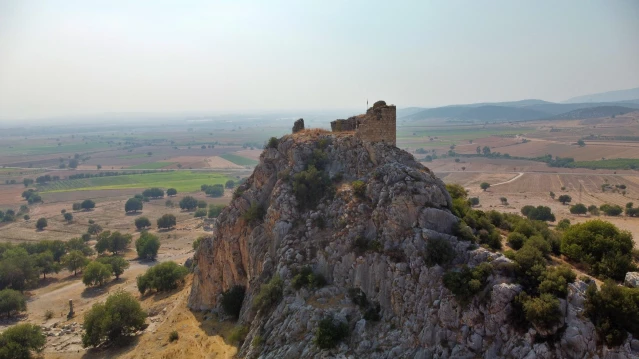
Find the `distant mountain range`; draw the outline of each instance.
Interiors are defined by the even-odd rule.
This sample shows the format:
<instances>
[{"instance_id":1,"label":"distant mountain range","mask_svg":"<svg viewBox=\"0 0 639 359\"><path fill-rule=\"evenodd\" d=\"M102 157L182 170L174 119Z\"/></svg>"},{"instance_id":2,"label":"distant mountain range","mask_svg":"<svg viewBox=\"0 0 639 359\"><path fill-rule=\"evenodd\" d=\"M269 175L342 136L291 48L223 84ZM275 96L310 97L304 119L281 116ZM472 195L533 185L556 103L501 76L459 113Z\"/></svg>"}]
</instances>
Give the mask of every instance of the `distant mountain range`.
<instances>
[{"instance_id":1,"label":"distant mountain range","mask_svg":"<svg viewBox=\"0 0 639 359\"><path fill-rule=\"evenodd\" d=\"M617 102L633 100L639 99L639 88L635 88L631 89L611 91L607 92L593 94L575 97L568 100L564 101L564 103L576 103L599 102Z\"/></svg>"},{"instance_id":2,"label":"distant mountain range","mask_svg":"<svg viewBox=\"0 0 639 359\"><path fill-rule=\"evenodd\" d=\"M535 99L529 99L511 102L483 103L454 105L432 108L411 107L397 110L397 116L400 121L418 121L435 119L468 122L496 122L563 119L591 118L604 117L623 114L634 111L639 110L639 89L633 90L616 91L602 94L590 95L592 98L617 93L621 99L622 93L629 97L632 91L637 91L636 99L611 102L604 101L600 102L556 103Z\"/></svg>"}]
</instances>

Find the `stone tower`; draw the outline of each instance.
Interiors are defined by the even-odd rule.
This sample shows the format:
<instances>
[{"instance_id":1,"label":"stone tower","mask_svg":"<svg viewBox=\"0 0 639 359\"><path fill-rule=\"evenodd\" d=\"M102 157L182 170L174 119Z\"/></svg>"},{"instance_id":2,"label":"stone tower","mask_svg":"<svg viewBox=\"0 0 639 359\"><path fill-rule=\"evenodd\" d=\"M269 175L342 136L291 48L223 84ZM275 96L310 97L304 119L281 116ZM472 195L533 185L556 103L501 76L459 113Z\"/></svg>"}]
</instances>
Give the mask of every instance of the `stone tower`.
<instances>
[{"instance_id":1,"label":"stone tower","mask_svg":"<svg viewBox=\"0 0 639 359\"><path fill-rule=\"evenodd\" d=\"M331 128L333 132L354 131L356 136L367 142L383 142L391 145L396 146L396 106L392 105L388 105L383 101L376 101L372 107L368 109L366 113L343 120L336 120L331 122Z\"/></svg>"}]
</instances>

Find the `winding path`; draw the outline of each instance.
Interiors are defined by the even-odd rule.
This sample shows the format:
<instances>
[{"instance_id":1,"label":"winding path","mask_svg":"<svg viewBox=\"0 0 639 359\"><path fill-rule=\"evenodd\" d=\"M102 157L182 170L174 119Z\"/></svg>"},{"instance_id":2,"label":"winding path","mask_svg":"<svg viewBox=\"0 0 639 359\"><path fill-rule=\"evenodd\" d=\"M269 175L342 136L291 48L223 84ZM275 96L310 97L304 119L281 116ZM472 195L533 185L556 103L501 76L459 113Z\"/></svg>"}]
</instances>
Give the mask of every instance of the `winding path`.
<instances>
[{"instance_id":1,"label":"winding path","mask_svg":"<svg viewBox=\"0 0 639 359\"><path fill-rule=\"evenodd\" d=\"M507 181L501 182L496 184L492 184L491 187L492 187L496 186L510 183L518 179L524 175L524 172L519 172L518 175L511 179Z\"/></svg>"}]
</instances>

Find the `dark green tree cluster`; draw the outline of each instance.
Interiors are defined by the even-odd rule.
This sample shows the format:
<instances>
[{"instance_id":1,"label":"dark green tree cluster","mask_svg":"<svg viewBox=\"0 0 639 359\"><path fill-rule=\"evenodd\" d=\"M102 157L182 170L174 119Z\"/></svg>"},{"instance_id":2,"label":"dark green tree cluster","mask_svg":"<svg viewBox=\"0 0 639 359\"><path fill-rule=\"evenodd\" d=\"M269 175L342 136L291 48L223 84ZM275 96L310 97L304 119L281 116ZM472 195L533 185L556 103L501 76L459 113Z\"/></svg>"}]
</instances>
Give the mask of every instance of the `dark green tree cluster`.
<instances>
[{"instance_id":1,"label":"dark green tree cluster","mask_svg":"<svg viewBox=\"0 0 639 359\"><path fill-rule=\"evenodd\" d=\"M158 198L163 198L164 196L164 190L161 190L163 189L156 187L154 187L149 189L145 189L142 193L143 196L149 198L157 199Z\"/></svg>"},{"instance_id":2,"label":"dark green tree cluster","mask_svg":"<svg viewBox=\"0 0 639 359\"><path fill-rule=\"evenodd\" d=\"M209 205L208 214L208 218L214 218L218 217L218 216L225 207L224 205L211 204Z\"/></svg>"},{"instance_id":3,"label":"dark green tree cluster","mask_svg":"<svg viewBox=\"0 0 639 359\"><path fill-rule=\"evenodd\" d=\"M129 198L125 204L125 212L131 212L136 213L137 211L141 211L143 208L143 201L138 198Z\"/></svg>"},{"instance_id":4,"label":"dark green tree cluster","mask_svg":"<svg viewBox=\"0 0 639 359\"><path fill-rule=\"evenodd\" d=\"M311 267L305 266L298 273L293 276L291 283L292 287L298 290L304 287L316 288L320 288L327 284L325 277L320 273L314 273Z\"/></svg>"},{"instance_id":5,"label":"dark green tree cluster","mask_svg":"<svg viewBox=\"0 0 639 359\"><path fill-rule=\"evenodd\" d=\"M639 337L639 289L619 286L614 282L609 280L602 285L600 290L598 290L596 284L592 283L587 290L586 294L585 309L585 314L590 318L596 329L599 335L608 346L617 346L622 345L629 333L635 337Z\"/></svg>"},{"instance_id":6,"label":"dark green tree cluster","mask_svg":"<svg viewBox=\"0 0 639 359\"><path fill-rule=\"evenodd\" d=\"M618 216L622 214L624 210L621 206L617 205L604 204L599 207L599 208L601 212L608 216Z\"/></svg>"},{"instance_id":7,"label":"dark green tree cluster","mask_svg":"<svg viewBox=\"0 0 639 359\"><path fill-rule=\"evenodd\" d=\"M148 291L155 290L156 292L167 291L177 288L179 284L183 282L185 277L189 272L187 268L179 265L172 261L168 261L156 265L148 269L144 275L137 277L137 284L139 292L143 295Z\"/></svg>"},{"instance_id":8,"label":"dark green tree cluster","mask_svg":"<svg viewBox=\"0 0 639 359\"><path fill-rule=\"evenodd\" d=\"M40 353L43 351L46 343L46 338L40 326L35 324L26 323L24 324L18 324L8 328L0 334L0 359L29 359L34 357L32 352Z\"/></svg>"},{"instance_id":9,"label":"dark green tree cluster","mask_svg":"<svg viewBox=\"0 0 639 359\"><path fill-rule=\"evenodd\" d=\"M167 196L173 197L173 196L177 195L178 192L177 191L175 188L168 188L166 192Z\"/></svg>"},{"instance_id":10,"label":"dark green tree cluster","mask_svg":"<svg viewBox=\"0 0 639 359\"><path fill-rule=\"evenodd\" d=\"M36 190L32 189L28 189L22 193L22 197L30 204L43 202L41 197Z\"/></svg>"},{"instance_id":11,"label":"dark green tree cluster","mask_svg":"<svg viewBox=\"0 0 639 359\"><path fill-rule=\"evenodd\" d=\"M134 223L137 229L140 230L146 229L150 227L151 227L151 221L146 217L139 217L135 219Z\"/></svg>"},{"instance_id":12,"label":"dark green tree cluster","mask_svg":"<svg viewBox=\"0 0 639 359\"><path fill-rule=\"evenodd\" d=\"M532 220L546 221L553 222L556 220L555 216L552 212L550 208L546 206L539 206L535 207L530 205L527 205L521 208L521 213L529 219Z\"/></svg>"},{"instance_id":13,"label":"dark green tree cluster","mask_svg":"<svg viewBox=\"0 0 639 359\"><path fill-rule=\"evenodd\" d=\"M632 252L634 245L631 233L627 231L621 231L613 224L600 220L592 220L587 222L573 225L564 232L561 247L562 253L571 260L586 265L590 274L604 278L611 278L617 280L623 280L627 271L635 271L636 267L632 260Z\"/></svg>"},{"instance_id":14,"label":"dark green tree cluster","mask_svg":"<svg viewBox=\"0 0 639 359\"><path fill-rule=\"evenodd\" d=\"M180 199L179 205L181 209L189 211L193 210L197 208L198 200L191 196L184 196L181 201Z\"/></svg>"},{"instance_id":15,"label":"dark green tree cluster","mask_svg":"<svg viewBox=\"0 0 639 359\"><path fill-rule=\"evenodd\" d=\"M129 246L132 240L132 236L129 234L123 234L118 231L115 232L105 231L98 235L98 240L95 246L96 251L100 254L105 253L103 252L108 251L115 255L116 255L120 252L125 251Z\"/></svg>"},{"instance_id":16,"label":"dark green tree cluster","mask_svg":"<svg viewBox=\"0 0 639 359\"><path fill-rule=\"evenodd\" d=\"M348 325L343 322L335 321L332 317L328 317L321 320L319 323L315 333L314 342L320 349L329 349L333 348L341 341L349 335Z\"/></svg>"},{"instance_id":17,"label":"dark green tree cluster","mask_svg":"<svg viewBox=\"0 0 639 359\"><path fill-rule=\"evenodd\" d=\"M500 249L502 245L500 235L497 226L500 226L503 218L499 216L493 221L494 214L501 215L495 211L487 212L473 209L471 203L468 199L466 190L459 185L449 183L446 187L453 200L453 205L452 212L462 220L455 226L455 233L459 239L480 243L494 249Z\"/></svg>"},{"instance_id":18,"label":"dark green tree cluster","mask_svg":"<svg viewBox=\"0 0 639 359\"><path fill-rule=\"evenodd\" d=\"M157 227L161 229L169 229L175 226L176 224L176 217L172 214L164 214L164 215L157 219Z\"/></svg>"},{"instance_id":19,"label":"dark green tree cluster","mask_svg":"<svg viewBox=\"0 0 639 359\"><path fill-rule=\"evenodd\" d=\"M222 197L224 193L224 185L220 184L216 184L212 185L203 185L202 184L201 189L207 196L214 197Z\"/></svg>"},{"instance_id":20,"label":"dark green tree cluster","mask_svg":"<svg viewBox=\"0 0 639 359\"><path fill-rule=\"evenodd\" d=\"M137 253L139 258L144 259L154 260L157 256L158 251L160 247L160 241L158 237L150 233L146 232L142 232L140 236L135 243Z\"/></svg>"},{"instance_id":21,"label":"dark green tree cluster","mask_svg":"<svg viewBox=\"0 0 639 359\"><path fill-rule=\"evenodd\" d=\"M84 324L85 332L82 336L82 342L84 347L96 347L104 343L115 341L120 337L129 336L137 332L146 328L145 320L147 315L142 309L138 301L130 294L123 291L110 295L104 303L95 303L90 310L85 313L84 318Z\"/></svg>"},{"instance_id":22,"label":"dark green tree cluster","mask_svg":"<svg viewBox=\"0 0 639 359\"><path fill-rule=\"evenodd\" d=\"M469 303L475 295L484 289L487 283L488 278L492 272L492 266L488 263L482 263L479 265L472 268L465 266L458 271L450 271L446 273L443 278L443 285L452 292L460 303L465 304Z\"/></svg>"},{"instance_id":23,"label":"dark green tree cluster","mask_svg":"<svg viewBox=\"0 0 639 359\"><path fill-rule=\"evenodd\" d=\"M5 315L10 318L14 313L23 312L27 310L26 301L26 296L19 291L7 288L0 290L0 315Z\"/></svg>"}]
</instances>

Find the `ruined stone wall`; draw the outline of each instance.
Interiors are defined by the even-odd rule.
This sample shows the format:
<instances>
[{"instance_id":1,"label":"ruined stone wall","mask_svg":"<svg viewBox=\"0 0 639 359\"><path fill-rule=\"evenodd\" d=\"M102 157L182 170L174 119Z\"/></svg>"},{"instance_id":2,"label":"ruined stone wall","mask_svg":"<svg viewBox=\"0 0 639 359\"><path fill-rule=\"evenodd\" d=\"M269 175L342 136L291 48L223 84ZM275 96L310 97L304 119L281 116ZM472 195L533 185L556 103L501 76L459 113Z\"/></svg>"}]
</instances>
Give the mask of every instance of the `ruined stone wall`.
<instances>
[{"instance_id":1,"label":"ruined stone wall","mask_svg":"<svg viewBox=\"0 0 639 359\"><path fill-rule=\"evenodd\" d=\"M373 106L367 110L366 114L351 117L345 120L339 119L331 122L331 128L332 132L336 132L355 131L356 135L364 141L369 142L382 142L396 146L396 107L393 105L388 105L383 101L377 101Z\"/></svg>"},{"instance_id":2,"label":"ruined stone wall","mask_svg":"<svg viewBox=\"0 0 639 359\"><path fill-rule=\"evenodd\" d=\"M374 107L368 110L364 118L360 123L356 131L356 135L366 142L382 142L396 146L396 107L392 105L388 106L384 103L382 105L378 105L381 101L380 101L374 105Z\"/></svg>"}]
</instances>

